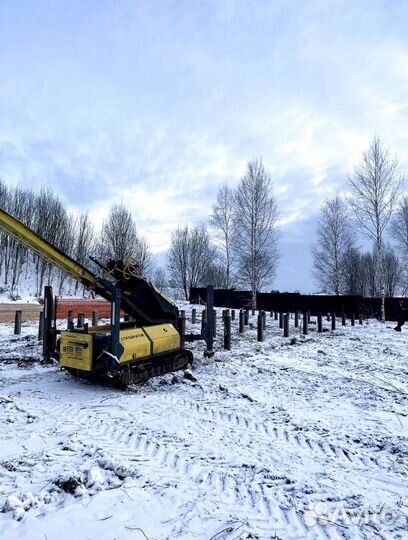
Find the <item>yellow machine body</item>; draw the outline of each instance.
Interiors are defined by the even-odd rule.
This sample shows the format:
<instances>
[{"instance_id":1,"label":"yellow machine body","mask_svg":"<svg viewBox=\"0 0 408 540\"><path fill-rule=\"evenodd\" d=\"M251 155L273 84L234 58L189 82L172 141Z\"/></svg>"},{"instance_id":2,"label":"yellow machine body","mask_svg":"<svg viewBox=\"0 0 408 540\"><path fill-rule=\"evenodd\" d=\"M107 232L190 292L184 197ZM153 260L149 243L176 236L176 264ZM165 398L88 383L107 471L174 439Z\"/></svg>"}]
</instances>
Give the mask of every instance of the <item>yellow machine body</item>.
<instances>
[{"instance_id":1,"label":"yellow machine body","mask_svg":"<svg viewBox=\"0 0 408 540\"><path fill-rule=\"evenodd\" d=\"M151 344L143 328L133 328L135 329L120 330L120 342L123 348L123 352L119 360L120 363L128 362L134 360L145 358L151 355Z\"/></svg>"},{"instance_id":2,"label":"yellow machine body","mask_svg":"<svg viewBox=\"0 0 408 540\"><path fill-rule=\"evenodd\" d=\"M159 356L176 351L180 348L180 334L172 324L163 324L145 327L125 329L120 330L120 341L123 351L119 359L119 364L132 363L152 358L157 355ZM101 326L96 329L90 328L89 333L61 332L60 353L60 365L63 367L86 372L96 371L98 358L95 358L94 336L101 333Z\"/></svg>"},{"instance_id":3,"label":"yellow machine body","mask_svg":"<svg viewBox=\"0 0 408 540\"><path fill-rule=\"evenodd\" d=\"M152 355L162 354L171 351L175 350L180 348L180 335L179 333L172 324L163 324L161 325L156 325L143 328L145 332L152 344Z\"/></svg>"}]
</instances>

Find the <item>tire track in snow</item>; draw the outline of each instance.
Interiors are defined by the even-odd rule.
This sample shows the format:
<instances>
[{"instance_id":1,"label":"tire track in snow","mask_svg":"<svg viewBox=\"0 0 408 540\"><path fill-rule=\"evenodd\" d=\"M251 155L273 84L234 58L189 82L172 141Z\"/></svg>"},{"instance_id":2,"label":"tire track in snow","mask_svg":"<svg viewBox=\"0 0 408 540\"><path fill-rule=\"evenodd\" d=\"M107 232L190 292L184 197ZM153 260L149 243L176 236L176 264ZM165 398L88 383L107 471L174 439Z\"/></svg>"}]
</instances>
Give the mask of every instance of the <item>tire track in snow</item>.
<instances>
[{"instance_id":1,"label":"tire track in snow","mask_svg":"<svg viewBox=\"0 0 408 540\"><path fill-rule=\"evenodd\" d=\"M294 508L288 508L288 499L284 493L292 486L284 484L285 478L266 475L261 479L249 478L241 468L241 476L234 474L229 470L220 470L213 467L214 462L202 457L190 453L187 445L168 443L162 444L146 432L138 433L128 426L106 424L106 419L88 425L89 442L95 444L117 456L122 456L128 459L135 459L144 476L148 478L156 475L160 484L163 480L176 482L176 487L180 481L187 482L189 490L192 483L197 490L192 502L194 507L197 502L208 496L221 503L221 509L228 512L227 517L233 516L246 524L247 532L255 534L258 539L284 538L288 540L341 540L349 537L348 530L327 524L323 526L318 524L309 529L305 524L302 515ZM328 495L313 492L313 502L326 502ZM372 479L367 472L361 476L381 484L393 484L383 479ZM363 538L358 531L353 531L355 538ZM221 463L225 467L229 466L225 463Z\"/></svg>"},{"instance_id":2,"label":"tire track in snow","mask_svg":"<svg viewBox=\"0 0 408 540\"><path fill-rule=\"evenodd\" d=\"M184 411L187 407L193 414L197 414L200 418L200 422L214 422L223 424L228 423L243 433L252 432L267 438L270 443L272 439L290 444L300 449L317 454L329 459L339 460L347 463L351 465L362 466L376 466L380 465L377 458L365 455L358 455L354 454L349 450L324 441L315 440L299 432L293 432L279 426L257 421L239 414L234 411L227 411L218 409L203 403L181 399L171 396L166 395L161 397L177 406L181 406Z\"/></svg>"},{"instance_id":3,"label":"tire track in snow","mask_svg":"<svg viewBox=\"0 0 408 540\"><path fill-rule=\"evenodd\" d=\"M232 411L219 410L206 404L177 398L175 396L161 395L162 399L169 401L174 405L182 407L181 415L188 408L191 412L199 417L198 428L202 422L219 422L224 426L226 422L236 428L241 442L245 442L246 433L257 433L257 441L261 441L269 445L275 440L282 444L282 451L289 445L296 450L329 459L340 467L347 466L353 468L352 473L365 478L371 473L371 479L381 486L399 485L394 479L376 478L374 473L382 472L383 464L379 464L377 459L367 456L358 456L343 448L330 444L325 441L317 441L299 433L294 433L275 425L270 425L266 422L259 422ZM59 430L63 429L60 419L64 419L64 424L80 434L86 425L102 426L100 436L122 443L131 441L124 441L122 437L136 438L138 429L146 430L150 429L144 425L134 425L126 436L118 432L117 422L114 418L110 423L105 422L107 409L93 409L91 404L78 406L71 404L67 406L60 405L54 408L51 413L58 425ZM38 418L44 413L50 418L50 410L34 410ZM176 437L171 435L167 437L169 444L174 445ZM248 436L251 442L253 437ZM361 466L365 468L361 472ZM160 402L158 406L162 408ZM172 413L176 412L172 408Z\"/></svg>"},{"instance_id":4,"label":"tire track in snow","mask_svg":"<svg viewBox=\"0 0 408 540\"><path fill-rule=\"evenodd\" d=\"M81 441L87 444L98 446L112 455L135 462L147 481L153 478L159 487L169 482L177 486L182 482L188 490L196 491L193 497L194 502L199 501L204 497L209 502L220 501L220 511L227 512L226 517L236 516L250 524L251 532L256 532L260 538L271 538L274 534L284 533L284 539L335 539L344 538L338 528L326 525L318 532L316 528L308 529L295 509L288 509L288 491L292 484L285 484L285 479L258 472L252 474L242 467L229 467L228 463L212 460L205 456L195 454L184 441L163 431L163 438L159 441L156 434L152 436L148 426L141 424L126 424L113 417L107 417L106 410L94 410L91 403L84 407L82 402L80 405L58 406L50 410L36 409L35 413L39 419L42 414L47 415L47 420L55 421L59 431L67 434L75 432ZM266 438L270 438L272 431L276 436L277 427L245 418L234 412L218 411L207 405L166 397L186 409L186 405L194 408L202 421L206 417L215 418L224 423L226 419L244 430L253 430ZM324 452L321 445L316 446L306 440L299 442L299 433L295 442L300 449L309 448L310 452ZM295 436L282 429L276 437L280 436L283 441L291 439ZM327 496L315 492L313 496L314 500L325 501Z\"/></svg>"},{"instance_id":5,"label":"tire track in snow","mask_svg":"<svg viewBox=\"0 0 408 540\"><path fill-rule=\"evenodd\" d=\"M98 447L112 456L125 459L136 464L137 469L148 482L154 479L158 486L184 483L187 489L191 489L194 505L204 498L212 502L216 501L219 510L225 514L225 519L233 516L246 524L249 533L256 534L259 539L270 539L281 533L288 540L312 539L319 540L341 540L345 538L336 527L316 525L310 530L305 524L300 513L293 508L287 509L288 501L287 490L291 488L291 484L286 484L286 478L267 474L260 478L256 478L245 469L236 467L228 469L228 463L208 460L206 456L201 456L191 453L188 446L179 441L170 440L163 443L153 439L146 431L138 432L139 426L123 426L114 419L110 422L103 418L98 418L89 407L87 411L72 404L67 407L59 406L53 409L50 416L49 411L34 409L37 415L48 414L47 420L55 420L61 432L74 432L82 443ZM56 460L69 456L58 447L47 452L48 456L53 455Z\"/></svg>"},{"instance_id":6,"label":"tire track in snow","mask_svg":"<svg viewBox=\"0 0 408 540\"><path fill-rule=\"evenodd\" d=\"M173 481L178 485L180 481L192 483L197 491L194 502L208 496L222 502L222 508L247 523L251 532L257 534L259 538L271 538L283 531L287 540L313 539L338 540L344 538L336 527L316 525L310 530L305 524L300 514L293 508L288 510L284 506L287 501L285 494L285 480L281 477L264 477L262 481L251 478L249 482L247 473L238 477L230 471L217 469L198 455L189 454L188 446L164 444L152 439L147 433L136 433L131 429L114 424L106 425L104 419L93 423L89 423L81 435L81 440L97 446L116 457L120 456L126 459L135 461L145 477L150 479L156 476L159 483L165 481Z\"/></svg>"}]
</instances>

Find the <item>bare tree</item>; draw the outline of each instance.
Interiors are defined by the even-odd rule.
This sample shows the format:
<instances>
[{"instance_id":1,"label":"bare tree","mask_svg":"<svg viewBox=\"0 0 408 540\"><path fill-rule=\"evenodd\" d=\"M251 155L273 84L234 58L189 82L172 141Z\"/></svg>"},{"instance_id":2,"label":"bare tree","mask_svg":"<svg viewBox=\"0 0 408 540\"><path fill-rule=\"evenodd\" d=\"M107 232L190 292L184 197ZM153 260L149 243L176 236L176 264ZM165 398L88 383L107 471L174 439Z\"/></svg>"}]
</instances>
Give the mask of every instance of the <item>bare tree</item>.
<instances>
[{"instance_id":1,"label":"bare tree","mask_svg":"<svg viewBox=\"0 0 408 540\"><path fill-rule=\"evenodd\" d=\"M207 267L205 275L202 281L208 284L212 284L216 288L221 288L225 289L231 287L231 282L230 282L227 274L226 267L222 264L217 263L217 261L215 261Z\"/></svg>"},{"instance_id":2,"label":"bare tree","mask_svg":"<svg viewBox=\"0 0 408 540\"><path fill-rule=\"evenodd\" d=\"M382 143L378 137L374 137L371 142L369 148L363 155L361 163L355 167L353 174L348 177L352 193L349 198L349 202L361 231L369 238L375 242L380 284L381 308L381 320L385 321L385 289L383 255L383 240L384 232L397 205L402 185L402 178L398 172L398 163L396 159L392 159L388 150L383 147Z\"/></svg>"},{"instance_id":3,"label":"bare tree","mask_svg":"<svg viewBox=\"0 0 408 540\"><path fill-rule=\"evenodd\" d=\"M167 287L168 283L166 272L163 268L156 268L153 272L152 278L152 282L155 287L159 290L162 291Z\"/></svg>"},{"instance_id":4,"label":"bare tree","mask_svg":"<svg viewBox=\"0 0 408 540\"><path fill-rule=\"evenodd\" d=\"M234 193L228 186L224 185L218 191L216 204L213 207L213 211L210 220L211 225L215 228L216 234L216 238L221 247L223 266L225 266L224 276L222 280L226 289L233 285L232 266L233 268L233 247L232 245L234 217L233 213L234 209ZM221 269L219 267L217 275Z\"/></svg>"},{"instance_id":5,"label":"bare tree","mask_svg":"<svg viewBox=\"0 0 408 540\"><path fill-rule=\"evenodd\" d=\"M124 260L126 257L131 256L136 252L138 245L138 241L136 229L136 225L130 212L123 204L112 206L107 220L103 222L100 242L99 255L104 261L113 260Z\"/></svg>"},{"instance_id":6,"label":"bare tree","mask_svg":"<svg viewBox=\"0 0 408 540\"><path fill-rule=\"evenodd\" d=\"M138 237L135 251L133 257L137 260L139 267L140 274L146 277L150 276L152 269L152 256L149 245L147 241L144 237Z\"/></svg>"},{"instance_id":7,"label":"bare tree","mask_svg":"<svg viewBox=\"0 0 408 540\"><path fill-rule=\"evenodd\" d=\"M373 253L367 252L363 254L361 260L362 264L363 284L363 291L364 296L375 297L379 295L378 283L377 270L378 265L376 259L377 255L375 249Z\"/></svg>"},{"instance_id":8,"label":"bare tree","mask_svg":"<svg viewBox=\"0 0 408 540\"><path fill-rule=\"evenodd\" d=\"M187 226L177 229L172 235L170 248L168 254L168 266L170 275L174 283L183 290L186 301L188 298L190 288L204 285L204 281L208 267L212 264L215 258L216 252L215 248L211 246L210 239L208 232L204 225L202 224L191 228Z\"/></svg>"},{"instance_id":9,"label":"bare tree","mask_svg":"<svg viewBox=\"0 0 408 540\"><path fill-rule=\"evenodd\" d=\"M238 186L234 200L234 232L233 241L240 281L250 286L252 293L252 307L256 310L256 294L263 286L272 282L275 276L278 262L278 237L277 232L278 210L276 200L272 193L272 184L270 175L265 169L261 159L248 162L247 169Z\"/></svg>"},{"instance_id":10,"label":"bare tree","mask_svg":"<svg viewBox=\"0 0 408 540\"><path fill-rule=\"evenodd\" d=\"M213 264L216 256L216 249L211 245L210 238L207 229L204 224L199 224L191 229L189 243L190 247L189 252L189 277L190 287L197 287L203 284L208 267Z\"/></svg>"},{"instance_id":11,"label":"bare tree","mask_svg":"<svg viewBox=\"0 0 408 540\"><path fill-rule=\"evenodd\" d=\"M175 286L181 288L183 291L186 299L188 299L188 289L189 285L188 280L189 254L189 226L182 227L184 228L178 227L171 237L171 243L168 255L168 265L169 273L173 281Z\"/></svg>"},{"instance_id":12,"label":"bare tree","mask_svg":"<svg viewBox=\"0 0 408 540\"><path fill-rule=\"evenodd\" d=\"M394 297L399 289L401 284L402 272L402 268L399 260L395 252L390 245L384 246L383 253L384 282L385 292L385 296L390 297Z\"/></svg>"},{"instance_id":13,"label":"bare tree","mask_svg":"<svg viewBox=\"0 0 408 540\"><path fill-rule=\"evenodd\" d=\"M408 253L408 198L406 195L402 201L395 214L392 224L391 231L393 236L402 252Z\"/></svg>"},{"instance_id":14,"label":"bare tree","mask_svg":"<svg viewBox=\"0 0 408 540\"><path fill-rule=\"evenodd\" d=\"M85 266L89 265L89 256L93 254L95 247L94 248L95 240L95 231L88 211L86 210L80 213L75 222L75 229L76 233L75 238L75 245L73 255L75 260L82 265Z\"/></svg>"},{"instance_id":15,"label":"bare tree","mask_svg":"<svg viewBox=\"0 0 408 540\"><path fill-rule=\"evenodd\" d=\"M76 232L76 224L75 219L72 214L68 214L65 210L61 216L61 222L58 236L56 239L56 244L63 252L72 257L75 255L76 242L75 234ZM68 277L64 271L58 269L57 273L58 283L58 289L59 295L63 294L65 285L68 279Z\"/></svg>"},{"instance_id":16,"label":"bare tree","mask_svg":"<svg viewBox=\"0 0 408 540\"><path fill-rule=\"evenodd\" d=\"M1 233L0 238L0 271L5 285L10 286L10 296L14 299L18 298L18 288L20 279L24 265L27 261L27 249L14 239L10 237L5 233ZM30 190L26 190L20 187L8 188L4 183L0 181L0 207L30 227L31 226L34 195Z\"/></svg>"},{"instance_id":17,"label":"bare tree","mask_svg":"<svg viewBox=\"0 0 408 540\"><path fill-rule=\"evenodd\" d=\"M52 244L58 247L64 234L64 230L67 225L67 213L63 205L57 196L49 188L43 188L37 196L35 200L33 226L34 230L41 236ZM44 282L46 278L49 284L52 282L52 276L55 271L53 266L40 257L34 256L37 281L37 296L41 295Z\"/></svg>"},{"instance_id":18,"label":"bare tree","mask_svg":"<svg viewBox=\"0 0 408 540\"><path fill-rule=\"evenodd\" d=\"M11 214L26 225L30 227L32 226L33 216L33 208L35 199L34 194L31 190L25 190L20 187L13 188L13 195L11 201ZM9 243L11 258L11 265L10 269L11 277L11 296L14 298L18 297L17 291L24 264L27 263L28 257L28 250L14 239L10 239Z\"/></svg>"},{"instance_id":19,"label":"bare tree","mask_svg":"<svg viewBox=\"0 0 408 540\"><path fill-rule=\"evenodd\" d=\"M8 245L9 239L8 235L4 232L0 232L0 274L2 274L4 278L4 282L7 283L5 276L6 272L6 253ZM10 202L10 193L8 188L6 184L0 179L0 208L6 211L9 211Z\"/></svg>"},{"instance_id":20,"label":"bare tree","mask_svg":"<svg viewBox=\"0 0 408 540\"><path fill-rule=\"evenodd\" d=\"M380 266L377 260L377 249L374 245L372 252L363 253L361 257L361 268L360 272L362 276L363 292L365 296L379 297L381 288L381 281L379 271ZM382 253L383 259L382 263L384 271L384 284L385 296L390 297L394 296L400 287L401 283L401 265L395 252L390 245L384 244Z\"/></svg>"},{"instance_id":21,"label":"bare tree","mask_svg":"<svg viewBox=\"0 0 408 540\"><path fill-rule=\"evenodd\" d=\"M346 273L346 294L356 294L364 296L374 297L378 296L378 281L376 271L375 253L365 252L361 253L358 249L352 247L347 258Z\"/></svg>"},{"instance_id":22,"label":"bare tree","mask_svg":"<svg viewBox=\"0 0 408 540\"><path fill-rule=\"evenodd\" d=\"M95 242L96 238L94 228L88 211L86 210L81 212L77 218L75 224L75 244L73 256L76 261L83 266L92 268L89 257L95 255ZM76 280L75 285L75 295L77 292L79 284ZM82 291L85 292L85 286Z\"/></svg>"},{"instance_id":23,"label":"bare tree","mask_svg":"<svg viewBox=\"0 0 408 540\"><path fill-rule=\"evenodd\" d=\"M321 210L321 214L318 225L317 236L317 240L312 250L314 274L316 282L325 292L337 295L343 294L346 290L348 265L349 259L353 247L352 233L349 222L349 217L347 207L338 194L334 197L326 200Z\"/></svg>"},{"instance_id":24,"label":"bare tree","mask_svg":"<svg viewBox=\"0 0 408 540\"><path fill-rule=\"evenodd\" d=\"M0 269L3 275L3 281L6 286L8 281L10 266L10 260L11 252L10 248L11 242L11 238L5 233L1 231L0 238L1 257L0 264ZM12 202L13 194L6 184L0 181L0 204L1 208L7 212L12 212Z\"/></svg>"},{"instance_id":25,"label":"bare tree","mask_svg":"<svg viewBox=\"0 0 408 540\"><path fill-rule=\"evenodd\" d=\"M2 179L0 179L0 208L4 209L5 211L6 207L6 202L8 198L9 189Z\"/></svg>"},{"instance_id":26,"label":"bare tree","mask_svg":"<svg viewBox=\"0 0 408 540\"><path fill-rule=\"evenodd\" d=\"M405 196L395 214L391 227L391 232L393 237L396 242L399 252L400 259L402 267L402 286L404 295L408 295L408 197Z\"/></svg>"},{"instance_id":27,"label":"bare tree","mask_svg":"<svg viewBox=\"0 0 408 540\"><path fill-rule=\"evenodd\" d=\"M107 220L103 223L98 251L98 255L105 261L114 260L124 260L128 257L132 257L137 260L141 274L144 275L149 272L151 260L151 253L147 241L143 238L139 238L137 234L136 224L130 211L123 205L114 205L111 210Z\"/></svg>"},{"instance_id":28,"label":"bare tree","mask_svg":"<svg viewBox=\"0 0 408 540\"><path fill-rule=\"evenodd\" d=\"M362 255L357 248L353 247L349 250L346 261L344 272L344 293L350 295L364 295L364 276L362 270Z\"/></svg>"}]
</instances>

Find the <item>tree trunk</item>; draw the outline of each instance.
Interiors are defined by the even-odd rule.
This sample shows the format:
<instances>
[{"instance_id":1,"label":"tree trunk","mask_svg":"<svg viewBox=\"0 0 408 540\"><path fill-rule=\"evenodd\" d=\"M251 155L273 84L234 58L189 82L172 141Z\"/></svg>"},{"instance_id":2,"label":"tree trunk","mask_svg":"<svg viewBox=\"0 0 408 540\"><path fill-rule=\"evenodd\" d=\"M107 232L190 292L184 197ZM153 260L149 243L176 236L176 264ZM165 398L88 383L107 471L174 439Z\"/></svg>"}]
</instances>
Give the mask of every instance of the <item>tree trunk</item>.
<instances>
[{"instance_id":1,"label":"tree trunk","mask_svg":"<svg viewBox=\"0 0 408 540\"><path fill-rule=\"evenodd\" d=\"M252 309L255 310L257 309L257 293L256 288L254 285L252 288Z\"/></svg>"},{"instance_id":2,"label":"tree trunk","mask_svg":"<svg viewBox=\"0 0 408 540\"><path fill-rule=\"evenodd\" d=\"M379 268L380 286L381 308L380 317L380 321L385 322L385 300L384 267L383 255L382 244L382 240L379 235L377 242L377 255Z\"/></svg>"}]
</instances>

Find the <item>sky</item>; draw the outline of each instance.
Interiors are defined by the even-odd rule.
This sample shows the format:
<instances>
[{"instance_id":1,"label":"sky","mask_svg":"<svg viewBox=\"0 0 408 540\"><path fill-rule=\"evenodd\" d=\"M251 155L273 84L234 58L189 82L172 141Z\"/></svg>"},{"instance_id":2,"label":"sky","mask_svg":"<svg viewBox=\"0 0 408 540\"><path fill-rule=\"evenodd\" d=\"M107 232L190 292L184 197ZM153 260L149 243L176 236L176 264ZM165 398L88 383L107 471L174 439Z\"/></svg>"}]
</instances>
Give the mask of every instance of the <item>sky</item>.
<instances>
[{"instance_id":1,"label":"sky","mask_svg":"<svg viewBox=\"0 0 408 540\"><path fill-rule=\"evenodd\" d=\"M325 198L347 189L346 175L352 171L374 134L399 158L402 172L407 172L408 112L408 2L404 0L179 0L175 1L99 0L0 0L0 177L10 185L53 188L72 212L88 209L99 226L113 203L124 203L132 210L140 233L146 237L158 261L163 264L171 233L178 226L207 220L220 185L237 186L249 159L261 157L273 180L274 192L279 204L281 261L274 289L313 292L316 288L312 278L310 249L315 237L319 208Z\"/></svg>"}]
</instances>

